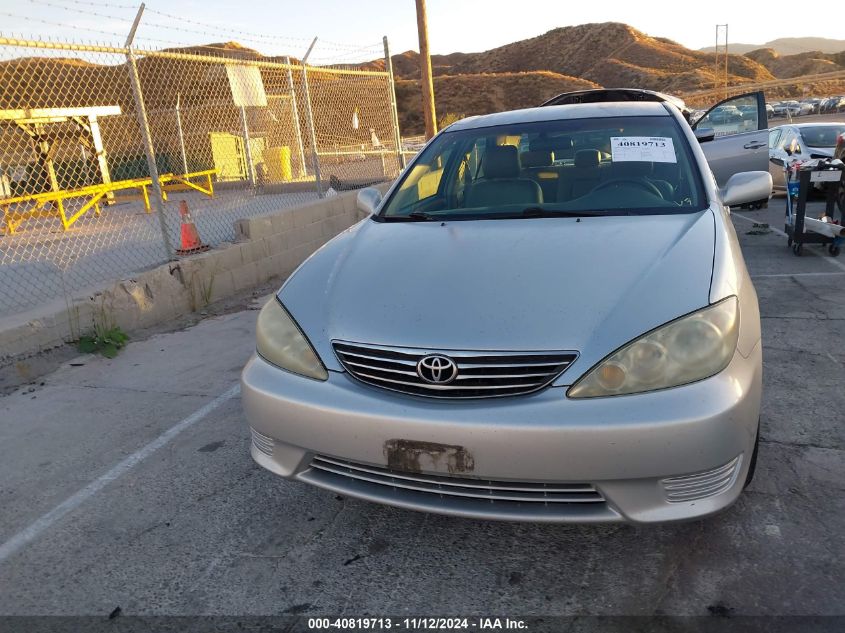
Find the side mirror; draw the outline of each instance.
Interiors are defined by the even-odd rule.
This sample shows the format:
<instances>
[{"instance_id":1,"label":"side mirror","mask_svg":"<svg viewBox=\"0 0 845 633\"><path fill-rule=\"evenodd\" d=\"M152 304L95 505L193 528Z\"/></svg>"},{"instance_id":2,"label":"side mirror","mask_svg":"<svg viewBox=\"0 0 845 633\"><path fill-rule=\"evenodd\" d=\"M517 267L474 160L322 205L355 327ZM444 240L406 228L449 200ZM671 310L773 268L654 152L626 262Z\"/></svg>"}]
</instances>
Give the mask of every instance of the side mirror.
<instances>
[{"instance_id":1,"label":"side mirror","mask_svg":"<svg viewBox=\"0 0 845 633\"><path fill-rule=\"evenodd\" d=\"M715 129L711 128L697 128L694 130L697 141L700 143L711 141L715 138Z\"/></svg>"},{"instance_id":2,"label":"side mirror","mask_svg":"<svg viewBox=\"0 0 845 633\"><path fill-rule=\"evenodd\" d=\"M750 171L735 174L728 180L725 186L721 191L721 196L723 204L730 207L762 200L769 200L772 193L772 179L770 173L766 171Z\"/></svg>"},{"instance_id":3,"label":"side mirror","mask_svg":"<svg viewBox=\"0 0 845 633\"><path fill-rule=\"evenodd\" d=\"M367 214L374 214L382 200L382 195L380 191L373 187L367 187L358 191L356 202L358 209Z\"/></svg>"}]
</instances>

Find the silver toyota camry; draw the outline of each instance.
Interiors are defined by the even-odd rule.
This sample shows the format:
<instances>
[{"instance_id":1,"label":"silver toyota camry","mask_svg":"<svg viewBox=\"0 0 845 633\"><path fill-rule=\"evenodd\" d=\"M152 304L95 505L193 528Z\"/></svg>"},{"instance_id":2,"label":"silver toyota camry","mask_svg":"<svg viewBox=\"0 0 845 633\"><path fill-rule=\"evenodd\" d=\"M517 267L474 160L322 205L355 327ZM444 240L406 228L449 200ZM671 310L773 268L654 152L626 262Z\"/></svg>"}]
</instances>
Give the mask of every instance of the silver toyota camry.
<instances>
[{"instance_id":1,"label":"silver toyota camry","mask_svg":"<svg viewBox=\"0 0 845 633\"><path fill-rule=\"evenodd\" d=\"M713 134L693 132L674 104L630 102L550 106L464 119L435 136L384 195L374 189L361 190L357 203L372 214L319 249L289 279L258 315L256 352L242 373L243 404L252 432L252 457L271 472L354 497L416 510L487 519L556 522L661 522L696 518L722 510L734 502L752 476L756 457L761 393L761 339L758 303L729 216L729 206L768 199L772 181L767 171L736 172L720 188L701 147Z\"/></svg>"}]
</instances>

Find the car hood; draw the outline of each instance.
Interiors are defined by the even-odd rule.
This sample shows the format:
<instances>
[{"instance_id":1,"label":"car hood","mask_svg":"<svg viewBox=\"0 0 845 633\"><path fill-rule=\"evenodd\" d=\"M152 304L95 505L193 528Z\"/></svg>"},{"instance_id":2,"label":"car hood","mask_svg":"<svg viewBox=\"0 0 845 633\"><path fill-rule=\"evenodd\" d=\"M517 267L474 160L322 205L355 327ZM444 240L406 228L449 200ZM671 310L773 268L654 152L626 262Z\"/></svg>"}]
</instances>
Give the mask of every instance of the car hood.
<instances>
[{"instance_id":1,"label":"car hood","mask_svg":"<svg viewBox=\"0 0 845 633\"><path fill-rule=\"evenodd\" d=\"M577 350L581 356L556 384L567 384L590 366L631 339L667 321L707 305L713 267L715 222L710 209L698 213L673 215L438 222L388 223L365 220L331 241L306 261L281 289L280 297L329 369L341 370L330 345L332 340L443 350Z\"/></svg>"}]
</instances>

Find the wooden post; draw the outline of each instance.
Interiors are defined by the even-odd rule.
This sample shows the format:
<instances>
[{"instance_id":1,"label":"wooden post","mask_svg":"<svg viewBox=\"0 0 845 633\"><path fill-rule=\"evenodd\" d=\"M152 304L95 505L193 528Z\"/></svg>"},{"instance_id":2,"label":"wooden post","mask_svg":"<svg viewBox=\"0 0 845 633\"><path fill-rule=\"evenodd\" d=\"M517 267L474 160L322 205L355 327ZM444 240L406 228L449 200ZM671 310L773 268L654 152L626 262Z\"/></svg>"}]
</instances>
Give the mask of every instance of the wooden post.
<instances>
[{"instance_id":1,"label":"wooden post","mask_svg":"<svg viewBox=\"0 0 845 633\"><path fill-rule=\"evenodd\" d=\"M416 0L418 34L420 53L420 74L425 125L426 131L425 135L427 140L433 137L437 132L437 127L433 84L430 55L428 41L427 20L425 0Z\"/></svg>"}]
</instances>

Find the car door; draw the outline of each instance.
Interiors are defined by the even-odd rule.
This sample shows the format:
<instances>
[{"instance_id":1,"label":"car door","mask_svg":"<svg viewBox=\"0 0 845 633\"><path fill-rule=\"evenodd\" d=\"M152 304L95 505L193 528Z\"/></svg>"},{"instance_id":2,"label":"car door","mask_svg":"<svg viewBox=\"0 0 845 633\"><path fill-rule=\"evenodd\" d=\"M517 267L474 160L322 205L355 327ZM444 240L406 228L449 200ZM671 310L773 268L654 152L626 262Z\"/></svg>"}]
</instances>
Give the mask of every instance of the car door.
<instances>
[{"instance_id":1,"label":"car door","mask_svg":"<svg viewBox=\"0 0 845 633\"><path fill-rule=\"evenodd\" d=\"M736 173L748 171L767 171L769 162L768 120L766 110L765 98L762 92L754 92L731 97L716 104L707 111L693 126L700 137L707 138L701 133L706 129L712 130L714 134L711 140L703 140L701 146L719 186L724 186L728 179ZM741 120L734 117L724 117L725 106L733 106L742 111L741 106L754 106L742 113Z\"/></svg>"}]
</instances>

